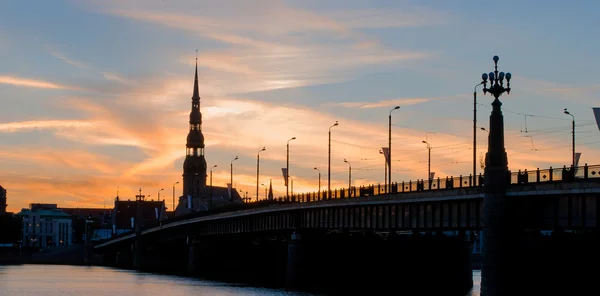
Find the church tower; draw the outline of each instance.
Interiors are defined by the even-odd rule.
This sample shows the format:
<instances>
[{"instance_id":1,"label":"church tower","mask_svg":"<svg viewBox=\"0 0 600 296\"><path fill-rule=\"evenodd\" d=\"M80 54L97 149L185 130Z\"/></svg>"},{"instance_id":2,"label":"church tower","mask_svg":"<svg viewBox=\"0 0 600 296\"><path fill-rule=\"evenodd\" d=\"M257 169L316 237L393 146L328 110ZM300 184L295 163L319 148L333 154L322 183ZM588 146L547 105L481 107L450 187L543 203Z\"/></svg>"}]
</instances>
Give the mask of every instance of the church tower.
<instances>
[{"instance_id":1,"label":"church tower","mask_svg":"<svg viewBox=\"0 0 600 296\"><path fill-rule=\"evenodd\" d=\"M198 87L197 57L196 59L196 66L192 102L189 124L189 131L186 144L186 157L183 166L183 196L199 196L204 195L206 187L207 170L207 166L204 154L204 137L202 133L202 116L200 112L200 99Z\"/></svg>"}]
</instances>

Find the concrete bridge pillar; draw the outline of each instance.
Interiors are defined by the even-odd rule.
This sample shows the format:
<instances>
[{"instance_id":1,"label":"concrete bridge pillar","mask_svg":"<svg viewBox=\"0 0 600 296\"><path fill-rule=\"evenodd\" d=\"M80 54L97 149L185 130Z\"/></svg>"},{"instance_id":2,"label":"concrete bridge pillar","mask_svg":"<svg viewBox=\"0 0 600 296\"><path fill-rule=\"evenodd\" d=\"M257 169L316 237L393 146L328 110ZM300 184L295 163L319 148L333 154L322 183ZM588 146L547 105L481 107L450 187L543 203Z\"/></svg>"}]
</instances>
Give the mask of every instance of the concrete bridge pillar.
<instances>
[{"instance_id":1,"label":"concrete bridge pillar","mask_svg":"<svg viewBox=\"0 0 600 296\"><path fill-rule=\"evenodd\" d=\"M304 286L304 281L307 279L306 274L306 266L304 266L305 252L305 246L303 242L299 233L294 232L291 236L291 239L288 243L287 263L286 280L286 288L293 289Z\"/></svg>"},{"instance_id":2,"label":"concrete bridge pillar","mask_svg":"<svg viewBox=\"0 0 600 296\"><path fill-rule=\"evenodd\" d=\"M200 246L197 242L193 242L195 241L191 239L188 245L188 263L187 268L188 274L192 275L198 273L200 268L200 256L201 258Z\"/></svg>"},{"instance_id":3,"label":"concrete bridge pillar","mask_svg":"<svg viewBox=\"0 0 600 296\"><path fill-rule=\"evenodd\" d=\"M141 241L142 240L136 239L133 249L133 268L137 270L140 270L144 268L145 264L145 256L144 247Z\"/></svg>"},{"instance_id":4,"label":"concrete bridge pillar","mask_svg":"<svg viewBox=\"0 0 600 296\"><path fill-rule=\"evenodd\" d=\"M129 253L120 251L115 253L115 266L119 268L129 268L131 265L131 258Z\"/></svg>"}]
</instances>

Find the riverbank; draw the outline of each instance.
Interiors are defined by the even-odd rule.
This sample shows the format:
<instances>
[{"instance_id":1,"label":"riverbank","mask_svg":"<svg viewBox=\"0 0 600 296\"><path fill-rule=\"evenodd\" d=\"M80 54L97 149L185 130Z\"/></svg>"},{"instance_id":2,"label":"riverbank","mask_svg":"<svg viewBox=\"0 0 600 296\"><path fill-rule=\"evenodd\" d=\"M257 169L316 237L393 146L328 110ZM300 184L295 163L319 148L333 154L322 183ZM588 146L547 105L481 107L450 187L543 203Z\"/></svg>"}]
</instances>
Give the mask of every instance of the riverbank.
<instances>
[{"instance_id":1,"label":"riverbank","mask_svg":"<svg viewBox=\"0 0 600 296\"><path fill-rule=\"evenodd\" d=\"M88 265L100 265L101 261L98 257L92 257L92 262L85 262L85 250L84 245L71 245L73 246L41 250L20 250L16 248L2 253L0 253L0 265L36 264L67 265L81 266Z\"/></svg>"}]
</instances>

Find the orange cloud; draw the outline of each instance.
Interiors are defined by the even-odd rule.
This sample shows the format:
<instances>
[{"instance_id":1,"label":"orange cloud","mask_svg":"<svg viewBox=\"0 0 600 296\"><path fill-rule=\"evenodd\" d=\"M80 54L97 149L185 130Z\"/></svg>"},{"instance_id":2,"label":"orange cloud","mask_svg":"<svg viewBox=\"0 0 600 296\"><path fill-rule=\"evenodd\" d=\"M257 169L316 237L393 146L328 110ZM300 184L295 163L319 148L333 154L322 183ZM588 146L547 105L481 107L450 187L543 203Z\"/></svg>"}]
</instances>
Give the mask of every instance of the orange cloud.
<instances>
[{"instance_id":1,"label":"orange cloud","mask_svg":"<svg viewBox=\"0 0 600 296\"><path fill-rule=\"evenodd\" d=\"M99 206L104 200L113 198L116 186L121 186L121 196L133 196L138 188L151 191L167 186L181 179L180 161L184 156L184 150L188 111L179 110L163 114L160 103L149 104L143 112L135 111L141 98L134 97L127 105L98 104L82 98L63 101L76 110L84 111L89 117L81 127L75 122L34 124L29 122L0 125L0 131L25 131L38 125L54 128L56 136L87 145L124 145L128 143L139 149L140 160L134 161L117 155L110 157L71 149L66 151L46 148L44 153L37 153L37 148L25 147L0 153L3 167L15 168L15 172L40 178L3 177L13 196L27 197L13 205L26 206L27 199L83 206ZM322 189L326 189L328 128L338 119L339 126L332 128L332 188L347 188L348 165L342 161L346 158L352 165L353 185L383 183L383 156L378 153L381 146L387 146L387 122L366 122L340 117L305 107L262 102L232 97L211 97L204 100L201 109L203 113L203 131L206 138L207 163L220 165L213 174L213 185L224 186L230 179L228 163L221 163L223 155L240 156L234 167L234 186L254 197L256 189L256 151L264 145L268 149L261 154L260 183L266 184L272 179L276 197L286 194L280 168L285 166L287 138L298 137L290 145L290 166L295 193L317 191L317 175L314 167L320 168L322 173ZM531 139L524 137L520 131L506 130L506 142L510 170L550 166L559 167L570 162L569 127L565 127L556 133L532 132L537 150L532 152ZM468 175L472 169L472 140L470 132L454 134L439 132L428 136L432 149L431 169L438 177ZM425 131L394 126L392 134L393 142L393 181L424 179L427 171L427 151L424 143ZM592 162L600 156L600 151L584 144L594 139L582 139L577 150L583 152L581 163ZM168 88L157 87L157 95L169 100L189 100L169 94ZM485 153L486 147L485 131L479 134L478 156ZM471 123L459 121L455 126L448 124L447 128L462 131ZM582 132L596 130L595 125L579 127ZM7 161L12 159L21 164L19 168ZM259 195L265 194L261 185Z\"/></svg>"}]
</instances>

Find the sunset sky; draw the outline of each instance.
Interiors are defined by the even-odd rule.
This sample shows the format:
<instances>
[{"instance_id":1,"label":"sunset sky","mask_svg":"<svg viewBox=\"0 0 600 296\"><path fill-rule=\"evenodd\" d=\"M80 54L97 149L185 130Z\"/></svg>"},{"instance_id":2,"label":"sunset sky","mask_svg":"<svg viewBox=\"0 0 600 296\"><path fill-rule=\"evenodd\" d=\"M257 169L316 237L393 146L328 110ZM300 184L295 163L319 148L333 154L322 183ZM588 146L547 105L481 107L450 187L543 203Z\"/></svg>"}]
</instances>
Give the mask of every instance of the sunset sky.
<instances>
[{"instance_id":1,"label":"sunset sky","mask_svg":"<svg viewBox=\"0 0 600 296\"><path fill-rule=\"evenodd\" d=\"M272 178L275 196L285 193L281 168L285 167L287 139L298 137L290 143L290 174L294 181L294 192L317 191L317 167L321 169L323 190L327 185L327 130L337 119L339 126L332 128L332 188L347 187L349 160L354 185L383 183L384 160L378 149L387 145L388 110L399 104L402 109L392 112L392 153L393 181L426 179L427 161L426 136L432 147L431 170L441 177L472 173L473 87L480 82L481 73L493 71L492 56L499 55L499 70L513 73L511 94L502 96L510 170L560 167L571 162L571 117L562 113L565 107L577 118L577 150L582 153L580 163L600 164L600 136L591 107L598 107L599 40L598 36L600 3L596 1L408 1L308 0L286 1L258 0L180 1L166 0L126 1L25 1L9 0L0 2L0 183L8 192L8 211L17 211L33 202L57 203L63 207L110 207L119 186L121 198L132 199L139 188L155 200L159 189L171 208L172 185L181 179L192 94L195 56L197 51L207 166L219 165L213 172L213 184L224 187L229 180L231 159L240 156L234 163L234 186L255 198L257 152L262 148L260 182L267 185ZM478 126L487 127L492 98L478 90ZM478 152L482 157L487 146L487 132L478 130ZM176 185L176 196L181 195L181 184Z\"/></svg>"}]
</instances>

